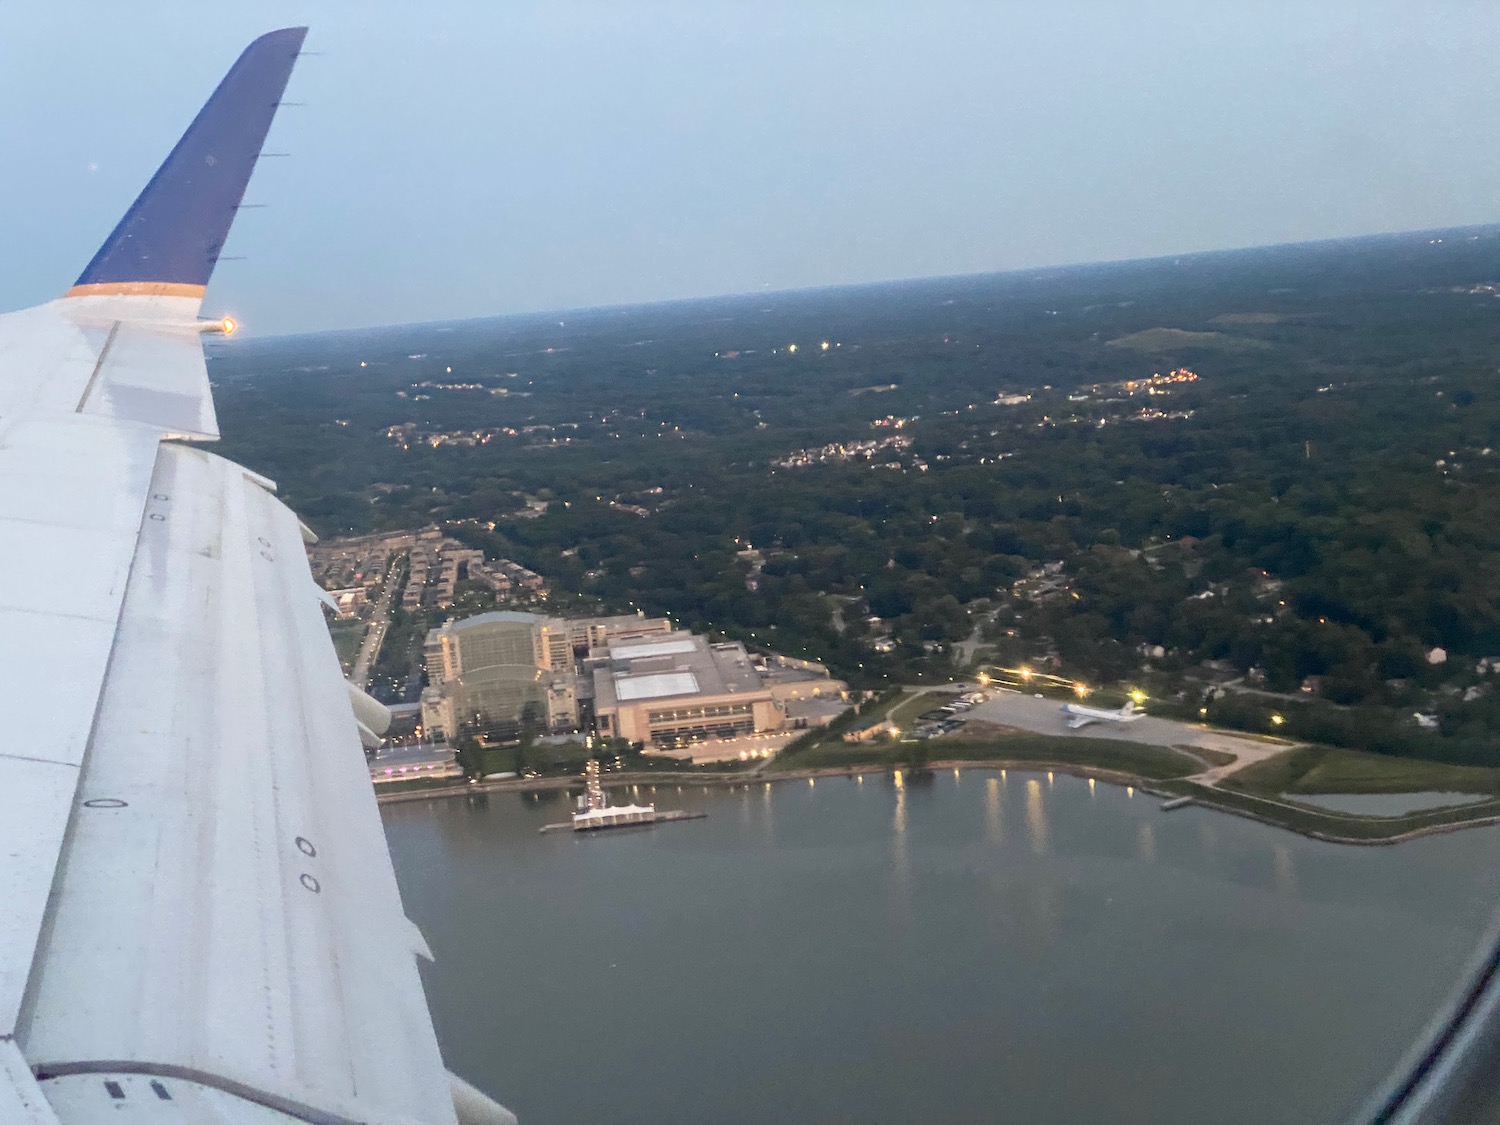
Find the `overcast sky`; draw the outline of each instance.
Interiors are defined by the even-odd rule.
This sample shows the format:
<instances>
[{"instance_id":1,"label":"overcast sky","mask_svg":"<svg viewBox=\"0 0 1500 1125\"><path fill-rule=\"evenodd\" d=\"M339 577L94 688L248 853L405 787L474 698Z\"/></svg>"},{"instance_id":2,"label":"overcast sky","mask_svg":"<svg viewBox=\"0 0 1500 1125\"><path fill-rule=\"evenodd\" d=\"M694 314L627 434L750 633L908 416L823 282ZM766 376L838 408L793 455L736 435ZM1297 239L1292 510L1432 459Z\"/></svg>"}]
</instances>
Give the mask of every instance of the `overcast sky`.
<instances>
[{"instance_id":1,"label":"overcast sky","mask_svg":"<svg viewBox=\"0 0 1500 1125\"><path fill-rule=\"evenodd\" d=\"M267 148L292 156L262 164L237 227L209 292L209 309L235 311L257 335L1092 261L1497 220L1500 216L1500 3L1409 3L1161 3L697 0L693 2L457 2L53 3L15 1L0 7L0 142L7 157L0 228L0 307L44 301L70 284L244 45L269 28L306 22L312 29L290 91Z\"/></svg>"}]
</instances>

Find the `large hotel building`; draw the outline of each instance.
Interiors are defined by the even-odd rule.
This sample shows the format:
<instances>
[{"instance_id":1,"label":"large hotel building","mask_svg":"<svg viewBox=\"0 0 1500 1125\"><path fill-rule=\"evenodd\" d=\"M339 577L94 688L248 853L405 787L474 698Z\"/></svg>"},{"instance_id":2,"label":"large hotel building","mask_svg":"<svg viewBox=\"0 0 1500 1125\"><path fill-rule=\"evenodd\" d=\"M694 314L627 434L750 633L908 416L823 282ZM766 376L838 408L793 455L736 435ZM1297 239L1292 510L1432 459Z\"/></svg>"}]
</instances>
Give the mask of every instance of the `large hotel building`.
<instances>
[{"instance_id":1,"label":"large hotel building","mask_svg":"<svg viewBox=\"0 0 1500 1125\"><path fill-rule=\"evenodd\" d=\"M500 737L513 737L527 724L556 733L593 727L602 736L617 737L658 750L690 749L700 743L790 730L826 720L842 708L848 689L820 664L747 651L739 642L713 643L698 635L673 630L669 619L637 616L565 619L496 611L431 629L425 646L429 685L422 698L423 727L432 737L450 737L466 727Z\"/></svg>"}]
</instances>

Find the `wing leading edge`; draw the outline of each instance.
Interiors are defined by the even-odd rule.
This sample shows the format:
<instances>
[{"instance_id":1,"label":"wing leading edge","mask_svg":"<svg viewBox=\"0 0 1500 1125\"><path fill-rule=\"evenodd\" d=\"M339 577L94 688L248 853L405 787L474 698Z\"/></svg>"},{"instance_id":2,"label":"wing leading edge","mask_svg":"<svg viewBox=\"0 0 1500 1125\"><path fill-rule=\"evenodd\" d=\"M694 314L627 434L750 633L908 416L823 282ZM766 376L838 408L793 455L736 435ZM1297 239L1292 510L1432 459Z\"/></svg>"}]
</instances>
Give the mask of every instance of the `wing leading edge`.
<instances>
[{"instance_id":1,"label":"wing leading edge","mask_svg":"<svg viewBox=\"0 0 1500 1125\"><path fill-rule=\"evenodd\" d=\"M306 33L295 27L267 34L246 49L66 297L0 318L0 594L0 705L12 723L0 759L0 1119L48 1125L120 1121L324 1122L417 1125L463 1121L514 1121L506 1111L444 1071L414 959L426 946L404 915L364 763L360 735L302 548L304 528L256 473L169 438L211 439L218 436L201 348L200 302Z\"/></svg>"}]
</instances>

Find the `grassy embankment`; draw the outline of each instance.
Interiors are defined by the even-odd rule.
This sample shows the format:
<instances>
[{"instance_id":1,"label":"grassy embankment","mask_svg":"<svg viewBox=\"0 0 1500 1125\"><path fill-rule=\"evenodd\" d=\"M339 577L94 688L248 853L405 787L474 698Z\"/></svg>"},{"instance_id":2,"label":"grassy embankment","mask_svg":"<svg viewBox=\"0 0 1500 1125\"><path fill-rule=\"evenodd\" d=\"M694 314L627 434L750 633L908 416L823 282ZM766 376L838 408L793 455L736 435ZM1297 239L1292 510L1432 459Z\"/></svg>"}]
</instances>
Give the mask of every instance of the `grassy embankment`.
<instances>
[{"instance_id":1,"label":"grassy embankment","mask_svg":"<svg viewBox=\"0 0 1500 1125\"><path fill-rule=\"evenodd\" d=\"M1265 796L1308 794L1377 794L1434 791L1500 795L1500 769L1455 765L1326 747L1302 747L1243 769L1224 781L1225 787Z\"/></svg>"},{"instance_id":2,"label":"grassy embankment","mask_svg":"<svg viewBox=\"0 0 1500 1125\"><path fill-rule=\"evenodd\" d=\"M1460 766L1326 747L1300 747L1243 769L1212 788L1179 778L1162 783L1163 791L1195 798L1204 805L1256 817L1320 839L1370 843L1393 842L1407 836L1445 830L1500 817L1500 769ZM1457 806L1420 811L1397 817L1376 817L1339 813L1294 803L1299 794L1377 794L1433 791L1484 794L1493 799Z\"/></svg>"},{"instance_id":3,"label":"grassy embankment","mask_svg":"<svg viewBox=\"0 0 1500 1125\"><path fill-rule=\"evenodd\" d=\"M1200 761L1171 749L1132 742L1024 733L979 737L953 735L922 742L904 742L885 736L851 744L841 739L843 729L868 727L886 718L904 731L914 725L918 715L949 700L950 692L907 692L867 706L855 722L835 723L832 729L791 743L761 775L766 776L816 769L895 768L911 762L914 749L933 759L950 761L1005 762L1104 770L1148 780L1180 778L1201 770Z\"/></svg>"},{"instance_id":4,"label":"grassy embankment","mask_svg":"<svg viewBox=\"0 0 1500 1125\"><path fill-rule=\"evenodd\" d=\"M1193 797L1202 805L1245 815L1321 839L1358 843L1378 843L1500 816L1500 770L1458 766L1323 747L1299 747L1234 774L1223 786L1206 786L1186 779L1202 768L1201 761L1169 748L1114 740L1019 733L980 737L951 736L917 744L886 738L848 744L835 733L804 742L783 753L762 776L818 769L897 768L910 762L914 745L933 760L982 763L991 762L1105 771L1138 778L1167 794ZM1337 813L1287 801L1283 795L1323 793L1392 793L1446 791L1494 795L1494 799L1458 807L1429 810L1398 817L1374 817ZM906 696L886 702L881 710L890 718L938 705L929 696ZM1224 753L1194 749L1193 754L1216 765L1224 764ZM860 727L877 720L875 716L860 715Z\"/></svg>"},{"instance_id":5,"label":"grassy embankment","mask_svg":"<svg viewBox=\"0 0 1500 1125\"><path fill-rule=\"evenodd\" d=\"M1234 774L1221 786L1206 786L1187 779L1202 769L1202 759L1222 765L1223 752L1193 748L1194 757L1170 748L1134 742L1016 732L983 737L950 736L916 744L885 737L849 744L840 737L841 730L863 728L888 718L899 726L942 702L940 693L892 693L835 724L836 729L805 735L756 775L765 779L823 770L893 769L911 764L914 748L935 760L1042 768L1052 766L1077 772L1095 771L1150 783L1155 790L1174 796L1190 796L1205 806L1243 815L1321 839L1353 843L1382 843L1500 817L1500 769L1458 766L1324 747L1297 747ZM1294 803L1297 794L1425 792L1459 792L1489 795L1490 800L1396 817L1374 817L1338 813ZM678 763L650 762L664 772L728 781L746 770L738 766L684 770ZM428 788L453 788L453 784L421 781L382 786L379 792L390 795ZM552 787L565 780L556 776L531 783ZM615 782L630 781L637 762ZM506 788L526 788L527 781L505 783Z\"/></svg>"},{"instance_id":6,"label":"grassy embankment","mask_svg":"<svg viewBox=\"0 0 1500 1125\"><path fill-rule=\"evenodd\" d=\"M1197 761L1172 749L1139 743L1090 738L1080 739L1026 733L975 739L950 736L924 743L933 759L946 761L1092 768L1154 781L1183 777L1202 768ZM779 758L761 775L770 778L780 773L814 769L853 768L857 767L898 768L907 762L910 745L887 738L864 743L825 742Z\"/></svg>"}]
</instances>

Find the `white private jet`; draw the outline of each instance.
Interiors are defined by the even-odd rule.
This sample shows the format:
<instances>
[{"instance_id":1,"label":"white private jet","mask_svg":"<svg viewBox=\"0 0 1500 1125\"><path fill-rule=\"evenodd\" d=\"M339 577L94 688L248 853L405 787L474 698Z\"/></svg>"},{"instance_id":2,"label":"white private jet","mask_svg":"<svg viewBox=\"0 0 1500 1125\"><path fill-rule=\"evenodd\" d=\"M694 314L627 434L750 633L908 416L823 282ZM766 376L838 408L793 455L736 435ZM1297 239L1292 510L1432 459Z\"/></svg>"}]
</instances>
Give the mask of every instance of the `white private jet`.
<instances>
[{"instance_id":1,"label":"white private jet","mask_svg":"<svg viewBox=\"0 0 1500 1125\"><path fill-rule=\"evenodd\" d=\"M295 27L264 35L246 49L74 285L60 299L0 317L0 707L8 725L0 749L0 1122L10 1125L215 1122L219 1125L501 1125L515 1117L444 1068L416 964L427 944L404 913L363 756L390 721L385 708L343 679L304 550L312 535L276 496L273 482L206 449L219 435L200 339L233 323L199 319L201 301L306 33Z\"/></svg>"},{"instance_id":2,"label":"white private jet","mask_svg":"<svg viewBox=\"0 0 1500 1125\"><path fill-rule=\"evenodd\" d=\"M1145 713L1137 710L1134 701L1127 701L1120 709L1116 710L1089 707L1077 704L1064 704L1060 711L1066 719L1069 729L1078 729L1095 722L1128 723L1142 718Z\"/></svg>"}]
</instances>

